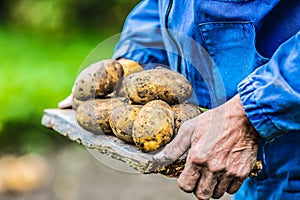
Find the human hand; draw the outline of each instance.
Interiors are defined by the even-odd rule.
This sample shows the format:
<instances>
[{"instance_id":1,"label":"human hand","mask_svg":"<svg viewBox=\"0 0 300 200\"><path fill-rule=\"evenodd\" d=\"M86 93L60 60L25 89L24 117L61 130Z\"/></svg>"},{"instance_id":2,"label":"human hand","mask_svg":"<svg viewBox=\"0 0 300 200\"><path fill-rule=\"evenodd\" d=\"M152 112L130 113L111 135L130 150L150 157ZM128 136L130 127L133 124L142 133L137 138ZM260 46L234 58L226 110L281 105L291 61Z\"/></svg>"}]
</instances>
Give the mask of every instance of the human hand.
<instances>
[{"instance_id":1,"label":"human hand","mask_svg":"<svg viewBox=\"0 0 300 200\"><path fill-rule=\"evenodd\" d=\"M70 95L63 100L58 103L58 108L62 109L71 108L72 106L73 93L70 94Z\"/></svg>"},{"instance_id":2,"label":"human hand","mask_svg":"<svg viewBox=\"0 0 300 200\"><path fill-rule=\"evenodd\" d=\"M257 153L259 135L251 124L246 116L242 105L239 96L237 95L226 103L214 109L208 111L184 123L180 129L178 135L159 153L154 156L154 159L163 161L166 160L175 160L189 149L185 168L178 180L179 187L186 192L193 192L198 199L220 198L226 191L231 194L236 193L244 181L255 164Z\"/></svg>"}]
</instances>

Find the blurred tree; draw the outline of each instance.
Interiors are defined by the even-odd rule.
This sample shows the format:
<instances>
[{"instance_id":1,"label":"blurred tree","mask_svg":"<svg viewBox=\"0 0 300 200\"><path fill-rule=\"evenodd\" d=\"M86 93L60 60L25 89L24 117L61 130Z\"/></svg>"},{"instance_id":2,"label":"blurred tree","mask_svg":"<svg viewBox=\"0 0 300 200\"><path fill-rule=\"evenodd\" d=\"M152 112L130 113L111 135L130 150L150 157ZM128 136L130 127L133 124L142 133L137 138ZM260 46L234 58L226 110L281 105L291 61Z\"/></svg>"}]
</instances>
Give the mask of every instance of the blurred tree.
<instances>
[{"instance_id":1,"label":"blurred tree","mask_svg":"<svg viewBox=\"0 0 300 200\"><path fill-rule=\"evenodd\" d=\"M0 23L2 23L7 20L8 12L8 1L6 0L0 0Z\"/></svg>"},{"instance_id":2,"label":"blurred tree","mask_svg":"<svg viewBox=\"0 0 300 200\"><path fill-rule=\"evenodd\" d=\"M0 0L0 19L10 24L15 24L19 26L38 29L53 30L57 31L61 29L67 30L71 28L78 28L82 27L88 29L101 29L108 28L112 29L120 28L130 10L138 3L138 0L127 1L129 0Z\"/></svg>"},{"instance_id":3,"label":"blurred tree","mask_svg":"<svg viewBox=\"0 0 300 200\"><path fill-rule=\"evenodd\" d=\"M98 44L121 30L123 22L133 6L137 4L139 0L19 0L0 0L0 106L0 154L6 152L26 152L47 147L50 148L66 140L43 128L40 124L41 117L45 108L56 107L57 103L69 93L79 68L84 59L92 50ZM108 58L111 53L112 45L108 44L106 48L94 54Z\"/></svg>"}]
</instances>

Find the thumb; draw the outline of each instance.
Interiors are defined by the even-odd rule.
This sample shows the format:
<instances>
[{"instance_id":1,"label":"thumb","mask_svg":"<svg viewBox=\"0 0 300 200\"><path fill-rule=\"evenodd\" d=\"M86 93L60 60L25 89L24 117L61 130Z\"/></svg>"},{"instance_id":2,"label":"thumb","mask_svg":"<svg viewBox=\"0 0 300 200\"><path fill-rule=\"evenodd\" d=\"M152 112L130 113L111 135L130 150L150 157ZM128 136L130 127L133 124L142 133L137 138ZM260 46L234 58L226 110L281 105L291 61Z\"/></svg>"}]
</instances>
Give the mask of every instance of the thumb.
<instances>
[{"instance_id":1,"label":"thumb","mask_svg":"<svg viewBox=\"0 0 300 200\"><path fill-rule=\"evenodd\" d=\"M177 135L175 137L169 144L164 147L164 149L155 155L154 155L153 159L156 160L164 161L168 161L172 162L176 160L187 151L191 144L191 139L193 131L193 127L191 123L191 119L190 121L185 122L180 128Z\"/></svg>"},{"instance_id":2,"label":"thumb","mask_svg":"<svg viewBox=\"0 0 300 200\"><path fill-rule=\"evenodd\" d=\"M60 102L58 103L58 107L61 109L72 107L72 102L73 96L71 93L69 96Z\"/></svg>"}]
</instances>

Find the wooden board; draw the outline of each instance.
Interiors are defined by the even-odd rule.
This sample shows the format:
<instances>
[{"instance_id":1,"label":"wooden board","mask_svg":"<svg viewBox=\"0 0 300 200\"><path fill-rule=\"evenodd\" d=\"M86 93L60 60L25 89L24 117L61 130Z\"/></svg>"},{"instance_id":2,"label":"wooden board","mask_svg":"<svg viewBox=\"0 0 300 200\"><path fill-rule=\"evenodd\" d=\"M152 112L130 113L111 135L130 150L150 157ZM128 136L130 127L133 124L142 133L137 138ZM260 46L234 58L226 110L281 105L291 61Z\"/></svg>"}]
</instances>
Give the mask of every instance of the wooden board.
<instances>
[{"instance_id":1,"label":"wooden board","mask_svg":"<svg viewBox=\"0 0 300 200\"><path fill-rule=\"evenodd\" d=\"M133 145L127 144L114 136L102 135L95 135L87 131L80 127L76 120L76 111L69 109L46 109L43 116L42 120L42 124L46 127L52 129L71 140L76 142L88 148L97 150L99 152L107 155L113 158L123 162L138 171L145 174L152 173L160 173L165 175L169 177L178 177L183 169L185 162L184 157L171 164L167 163L158 162L152 158L153 154L149 153L144 153L139 150Z\"/></svg>"}]
</instances>

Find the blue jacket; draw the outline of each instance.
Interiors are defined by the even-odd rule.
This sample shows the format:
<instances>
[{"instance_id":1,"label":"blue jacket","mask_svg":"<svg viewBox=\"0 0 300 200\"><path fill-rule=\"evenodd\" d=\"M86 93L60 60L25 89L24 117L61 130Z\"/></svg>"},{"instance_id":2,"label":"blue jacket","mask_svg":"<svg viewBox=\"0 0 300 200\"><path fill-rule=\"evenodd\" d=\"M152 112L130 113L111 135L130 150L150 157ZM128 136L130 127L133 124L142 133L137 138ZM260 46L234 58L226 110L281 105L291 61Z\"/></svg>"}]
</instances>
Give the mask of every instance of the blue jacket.
<instances>
[{"instance_id":1,"label":"blue jacket","mask_svg":"<svg viewBox=\"0 0 300 200\"><path fill-rule=\"evenodd\" d=\"M271 138L284 133L300 130L300 1L294 0L193 0L186 1L174 0L165 1L161 0L145 0L140 2L127 18L121 37L114 54L114 58L124 57L144 64L148 67L153 67L153 63L158 63L166 66L181 73L189 79L193 86L194 94L190 100L203 107L210 108L218 106L239 93L246 113L250 121L262 136L266 138Z\"/></svg>"}]
</instances>

